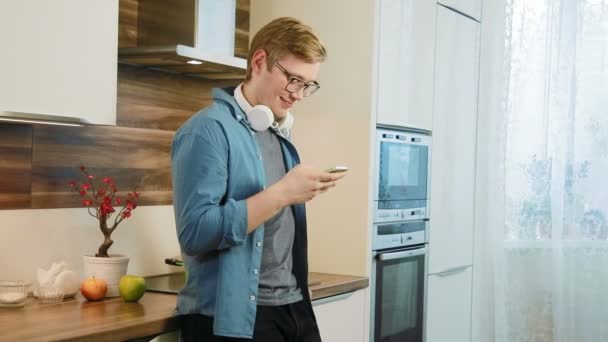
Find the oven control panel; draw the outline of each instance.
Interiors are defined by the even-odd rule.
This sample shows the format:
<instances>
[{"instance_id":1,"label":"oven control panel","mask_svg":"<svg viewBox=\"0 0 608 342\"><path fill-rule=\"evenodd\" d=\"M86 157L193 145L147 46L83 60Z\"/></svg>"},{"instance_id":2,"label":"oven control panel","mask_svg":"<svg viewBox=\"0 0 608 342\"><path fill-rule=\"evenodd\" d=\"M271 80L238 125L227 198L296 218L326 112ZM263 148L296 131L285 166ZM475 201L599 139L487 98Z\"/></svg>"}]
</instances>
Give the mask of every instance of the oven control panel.
<instances>
[{"instance_id":1,"label":"oven control panel","mask_svg":"<svg viewBox=\"0 0 608 342\"><path fill-rule=\"evenodd\" d=\"M422 208L400 209L376 209L375 213L374 222L378 223L398 221L413 220L419 220L427 218L426 212L426 208Z\"/></svg>"},{"instance_id":2,"label":"oven control panel","mask_svg":"<svg viewBox=\"0 0 608 342\"><path fill-rule=\"evenodd\" d=\"M423 220L418 220L416 221L408 221L394 222L374 225L372 245L372 250L380 250L390 248L413 245L424 244L426 241L427 221Z\"/></svg>"}]
</instances>

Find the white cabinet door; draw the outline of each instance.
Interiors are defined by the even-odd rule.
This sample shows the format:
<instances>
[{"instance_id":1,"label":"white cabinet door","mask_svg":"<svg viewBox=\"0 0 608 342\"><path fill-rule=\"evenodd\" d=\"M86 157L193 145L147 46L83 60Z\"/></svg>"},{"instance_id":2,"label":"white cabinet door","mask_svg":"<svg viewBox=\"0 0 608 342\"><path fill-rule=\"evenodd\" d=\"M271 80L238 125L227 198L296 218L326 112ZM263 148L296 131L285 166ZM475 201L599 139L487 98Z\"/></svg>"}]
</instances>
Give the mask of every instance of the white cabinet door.
<instances>
[{"instance_id":1,"label":"white cabinet door","mask_svg":"<svg viewBox=\"0 0 608 342\"><path fill-rule=\"evenodd\" d=\"M439 0L438 3L456 10L474 18L478 21L482 20L481 19L481 0Z\"/></svg>"},{"instance_id":2,"label":"white cabinet door","mask_svg":"<svg viewBox=\"0 0 608 342\"><path fill-rule=\"evenodd\" d=\"M430 130L432 125L432 101L435 35L436 5L434 0L380 0L378 51L378 86L377 123Z\"/></svg>"},{"instance_id":3,"label":"white cabinet door","mask_svg":"<svg viewBox=\"0 0 608 342\"><path fill-rule=\"evenodd\" d=\"M472 267L469 266L449 273L434 275L429 275L428 281L426 335L426 342L444 342L449 341L466 342L470 341L471 313L471 305Z\"/></svg>"},{"instance_id":4,"label":"white cabinet door","mask_svg":"<svg viewBox=\"0 0 608 342\"><path fill-rule=\"evenodd\" d=\"M432 144L429 245L430 249L429 273L441 272L452 267L472 264L473 242L474 195L476 154L476 130L480 24L443 7L438 6L437 35L433 131Z\"/></svg>"},{"instance_id":5,"label":"white cabinet door","mask_svg":"<svg viewBox=\"0 0 608 342\"><path fill-rule=\"evenodd\" d=\"M117 65L118 31L118 0L55 0L51 1L29 0L1 0L0 5L0 39L2 51L0 55L0 111L7 111L82 118L93 123L114 125L116 120Z\"/></svg>"},{"instance_id":6,"label":"white cabinet door","mask_svg":"<svg viewBox=\"0 0 608 342\"><path fill-rule=\"evenodd\" d=\"M353 342L362 342L367 341L364 326L370 322L365 322L365 302L364 289L346 294L319 300L312 302L315 314L320 331L321 337L323 342L342 342L346 341Z\"/></svg>"}]
</instances>

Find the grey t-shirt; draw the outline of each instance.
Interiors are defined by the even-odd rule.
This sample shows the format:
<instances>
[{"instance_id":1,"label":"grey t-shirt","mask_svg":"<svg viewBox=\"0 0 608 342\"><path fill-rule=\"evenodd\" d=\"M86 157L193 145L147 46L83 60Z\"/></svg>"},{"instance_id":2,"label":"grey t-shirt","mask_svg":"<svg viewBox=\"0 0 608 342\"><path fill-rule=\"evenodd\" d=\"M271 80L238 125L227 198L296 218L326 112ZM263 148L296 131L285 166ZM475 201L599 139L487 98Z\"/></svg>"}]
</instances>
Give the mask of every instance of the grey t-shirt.
<instances>
[{"instance_id":1,"label":"grey t-shirt","mask_svg":"<svg viewBox=\"0 0 608 342\"><path fill-rule=\"evenodd\" d=\"M294 241L295 229L294 216L290 206L282 209L274 216L265 222L264 241L259 286L258 305L275 306L288 304L302 300L301 290L297 287L297 282L292 272L292 249ZM256 139L260 148L266 176L266 188L275 183L285 175L286 171L280 143L275 133L269 129L256 133Z\"/></svg>"}]
</instances>

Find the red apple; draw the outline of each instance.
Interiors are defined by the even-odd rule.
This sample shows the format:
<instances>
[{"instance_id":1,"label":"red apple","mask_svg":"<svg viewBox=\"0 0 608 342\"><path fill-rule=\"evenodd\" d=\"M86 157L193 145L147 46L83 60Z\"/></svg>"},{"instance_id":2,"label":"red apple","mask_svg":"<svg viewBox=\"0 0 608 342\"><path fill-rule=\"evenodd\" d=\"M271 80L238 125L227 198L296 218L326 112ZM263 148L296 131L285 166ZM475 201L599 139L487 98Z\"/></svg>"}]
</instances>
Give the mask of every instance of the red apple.
<instances>
[{"instance_id":1,"label":"red apple","mask_svg":"<svg viewBox=\"0 0 608 342\"><path fill-rule=\"evenodd\" d=\"M102 279L91 277L84 280L81 286L80 290L82 294L86 299L94 301L95 300L100 300L104 298L106 294L107 290L107 286L106 282Z\"/></svg>"}]
</instances>

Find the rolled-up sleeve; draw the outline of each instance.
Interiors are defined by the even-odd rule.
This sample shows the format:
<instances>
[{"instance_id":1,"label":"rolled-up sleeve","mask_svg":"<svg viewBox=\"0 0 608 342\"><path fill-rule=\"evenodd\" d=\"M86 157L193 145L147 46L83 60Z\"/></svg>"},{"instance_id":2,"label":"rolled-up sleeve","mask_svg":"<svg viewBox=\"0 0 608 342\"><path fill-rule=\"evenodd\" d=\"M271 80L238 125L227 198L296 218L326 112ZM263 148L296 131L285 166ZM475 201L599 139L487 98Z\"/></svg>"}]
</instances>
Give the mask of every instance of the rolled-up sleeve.
<instances>
[{"instance_id":1,"label":"rolled-up sleeve","mask_svg":"<svg viewBox=\"0 0 608 342\"><path fill-rule=\"evenodd\" d=\"M201 132L180 134L175 137L172 148L172 173L174 196L174 206L179 243L183 252L189 255L199 255L239 245L245 241L247 232L247 212L246 199L239 199L225 198L228 181L228 144L218 123L209 120L208 125L204 126Z\"/></svg>"}]
</instances>

